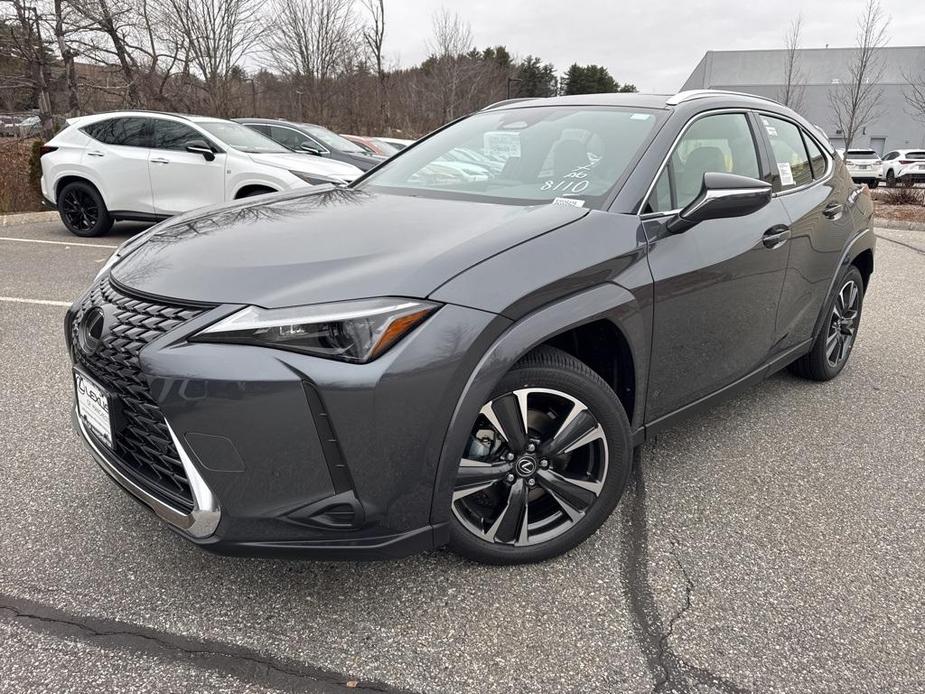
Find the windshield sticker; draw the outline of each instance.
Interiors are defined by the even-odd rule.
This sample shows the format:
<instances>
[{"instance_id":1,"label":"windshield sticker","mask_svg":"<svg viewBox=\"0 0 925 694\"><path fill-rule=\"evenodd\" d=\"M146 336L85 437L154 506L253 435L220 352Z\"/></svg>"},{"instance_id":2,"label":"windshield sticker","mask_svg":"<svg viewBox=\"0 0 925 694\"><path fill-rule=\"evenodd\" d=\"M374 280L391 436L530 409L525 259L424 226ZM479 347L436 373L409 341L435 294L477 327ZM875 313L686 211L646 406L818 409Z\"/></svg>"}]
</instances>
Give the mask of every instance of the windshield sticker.
<instances>
[{"instance_id":1,"label":"windshield sticker","mask_svg":"<svg viewBox=\"0 0 925 694\"><path fill-rule=\"evenodd\" d=\"M770 136L775 137L779 134L778 133L775 127L771 126L766 126L767 131Z\"/></svg>"},{"instance_id":2,"label":"windshield sticker","mask_svg":"<svg viewBox=\"0 0 925 694\"><path fill-rule=\"evenodd\" d=\"M790 164L786 162L777 164L781 179L782 186L791 186L795 183Z\"/></svg>"},{"instance_id":3,"label":"windshield sticker","mask_svg":"<svg viewBox=\"0 0 925 694\"><path fill-rule=\"evenodd\" d=\"M638 113L634 113L629 117L633 120L648 120L653 117L648 114Z\"/></svg>"},{"instance_id":4,"label":"windshield sticker","mask_svg":"<svg viewBox=\"0 0 925 694\"><path fill-rule=\"evenodd\" d=\"M586 201L578 199L562 197L557 197L553 199L551 204L558 205L564 205L576 207L583 207Z\"/></svg>"}]
</instances>

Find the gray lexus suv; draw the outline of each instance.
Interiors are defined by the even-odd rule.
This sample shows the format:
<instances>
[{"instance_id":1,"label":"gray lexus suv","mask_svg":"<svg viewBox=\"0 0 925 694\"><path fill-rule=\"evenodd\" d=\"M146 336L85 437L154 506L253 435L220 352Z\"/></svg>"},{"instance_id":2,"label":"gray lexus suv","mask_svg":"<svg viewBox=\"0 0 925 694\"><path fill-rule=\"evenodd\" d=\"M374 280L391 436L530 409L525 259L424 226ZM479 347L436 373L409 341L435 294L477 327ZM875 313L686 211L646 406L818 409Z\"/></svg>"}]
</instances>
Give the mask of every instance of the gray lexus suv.
<instances>
[{"instance_id":1,"label":"gray lexus suv","mask_svg":"<svg viewBox=\"0 0 925 694\"><path fill-rule=\"evenodd\" d=\"M397 557L444 545L474 560L496 563L536 562L566 552L597 530L619 502L631 470L633 449L664 427L785 367L821 382L837 376L851 355L874 262L871 198L853 182L823 134L793 111L772 101L732 93L698 91L669 96L616 94L502 102L445 126L344 188L324 186L194 211L159 224L122 245L66 315L66 337L74 368L74 424L98 465L184 538L217 552L333 558Z\"/></svg>"}]
</instances>

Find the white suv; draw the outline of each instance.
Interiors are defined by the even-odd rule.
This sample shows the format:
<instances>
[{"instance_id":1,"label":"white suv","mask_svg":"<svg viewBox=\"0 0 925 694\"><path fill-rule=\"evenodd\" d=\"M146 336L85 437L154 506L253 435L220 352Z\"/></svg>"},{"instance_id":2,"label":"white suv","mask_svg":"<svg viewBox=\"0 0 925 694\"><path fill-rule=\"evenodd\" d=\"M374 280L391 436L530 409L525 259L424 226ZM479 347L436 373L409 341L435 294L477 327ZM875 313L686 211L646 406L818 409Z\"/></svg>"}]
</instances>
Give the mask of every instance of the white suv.
<instances>
[{"instance_id":1,"label":"white suv","mask_svg":"<svg viewBox=\"0 0 925 694\"><path fill-rule=\"evenodd\" d=\"M131 111L72 118L65 128L42 148L42 194L51 205L56 206L66 227L77 236L96 236L107 233L116 219L154 221L203 206L260 194L325 183L345 185L363 173L351 164L296 154L251 129L227 120L149 112Z\"/></svg>"},{"instance_id":2,"label":"white suv","mask_svg":"<svg viewBox=\"0 0 925 694\"><path fill-rule=\"evenodd\" d=\"M849 174L854 182L867 184L871 188L877 188L880 176L881 161L879 156L874 149L849 149L843 154Z\"/></svg>"},{"instance_id":3,"label":"white suv","mask_svg":"<svg viewBox=\"0 0 925 694\"><path fill-rule=\"evenodd\" d=\"M905 149L891 151L883 157L881 172L881 177L889 188L899 183L906 184L912 184L925 181L925 150L914 150Z\"/></svg>"}]
</instances>

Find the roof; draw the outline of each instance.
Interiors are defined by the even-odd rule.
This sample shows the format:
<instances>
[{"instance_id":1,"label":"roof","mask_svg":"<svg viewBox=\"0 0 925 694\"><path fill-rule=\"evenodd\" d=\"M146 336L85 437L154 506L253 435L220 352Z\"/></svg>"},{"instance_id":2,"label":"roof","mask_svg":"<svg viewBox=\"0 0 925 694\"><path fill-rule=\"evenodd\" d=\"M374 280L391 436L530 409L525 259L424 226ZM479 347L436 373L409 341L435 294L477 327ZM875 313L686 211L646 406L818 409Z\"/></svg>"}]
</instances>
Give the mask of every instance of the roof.
<instances>
[{"instance_id":1,"label":"roof","mask_svg":"<svg viewBox=\"0 0 925 694\"><path fill-rule=\"evenodd\" d=\"M644 108L666 108L666 100L672 95L660 94L618 93L605 93L601 94L576 95L541 98L527 98L506 100L487 106L484 110L489 110L497 108L511 108L545 106L620 106Z\"/></svg>"},{"instance_id":2,"label":"roof","mask_svg":"<svg viewBox=\"0 0 925 694\"><path fill-rule=\"evenodd\" d=\"M781 84L784 80L788 51L785 49L759 50L707 51L681 89L694 89L721 85L730 88ZM828 85L848 78L848 67L858 49L851 48L812 48L798 49L796 59L798 68L802 75L801 83L809 85ZM886 47L878 50L883 69L880 84L907 84L904 73L908 73L910 66L925 65L925 46L909 46L905 47Z\"/></svg>"},{"instance_id":3,"label":"roof","mask_svg":"<svg viewBox=\"0 0 925 694\"><path fill-rule=\"evenodd\" d=\"M241 123L248 122L246 123L268 124L266 125L281 124L297 127L324 127L309 123L298 122L280 118L273 119L271 118L249 117L240 117L232 119L233 121Z\"/></svg>"}]
</instances>

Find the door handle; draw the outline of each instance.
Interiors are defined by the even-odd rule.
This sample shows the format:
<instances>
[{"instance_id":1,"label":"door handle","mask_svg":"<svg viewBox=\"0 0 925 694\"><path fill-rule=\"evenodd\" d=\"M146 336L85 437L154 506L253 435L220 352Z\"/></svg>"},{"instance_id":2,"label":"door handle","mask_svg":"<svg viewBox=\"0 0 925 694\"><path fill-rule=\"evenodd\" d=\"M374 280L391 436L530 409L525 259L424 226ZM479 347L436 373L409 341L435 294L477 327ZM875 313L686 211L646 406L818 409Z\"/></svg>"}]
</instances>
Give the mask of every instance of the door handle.
<instances>
[{"instance_id":1,"label":"door handle","mask_svg":"<svg viewBox=\"0 0 925 694\"><path fill-rule=\"evenodd\" d=\"M844 208L843 204L839 203L831 203L824 208L823 215L830 220L837 220L842 215Z\"/></svg>"},{"instance_id":2,"label":"door handle","mask_svg":"<svg viewBox=\"0 0 925 694\"><path fill-rule=\"evenodd\" d=\"M165 158L161 158L159 157L157 158L153 158L149 160L151 163L162 164L168 164L169 160Z\"/></svg>"},{"instance_id":3,"label":"door handle","mask_svg":"<svg viewBox=\"0 0 925 694\"><path fill-rule=\"evenodd\" d=\"M104 153L100 151L92 150L86 152L88 156L99 157L103 157Z\"/></svg>"},{"instance_id":4,"label":"door handle","mask_svg":"<svg viewBox=\"0 0 925 694\"><path fill-rule=\"evenodd\" d=\"M762 242L766 248L773 249L780 247L791 237L791 229L785 225L777 225L767 230L763 235Z\"/></svg>"}]
</instances>

